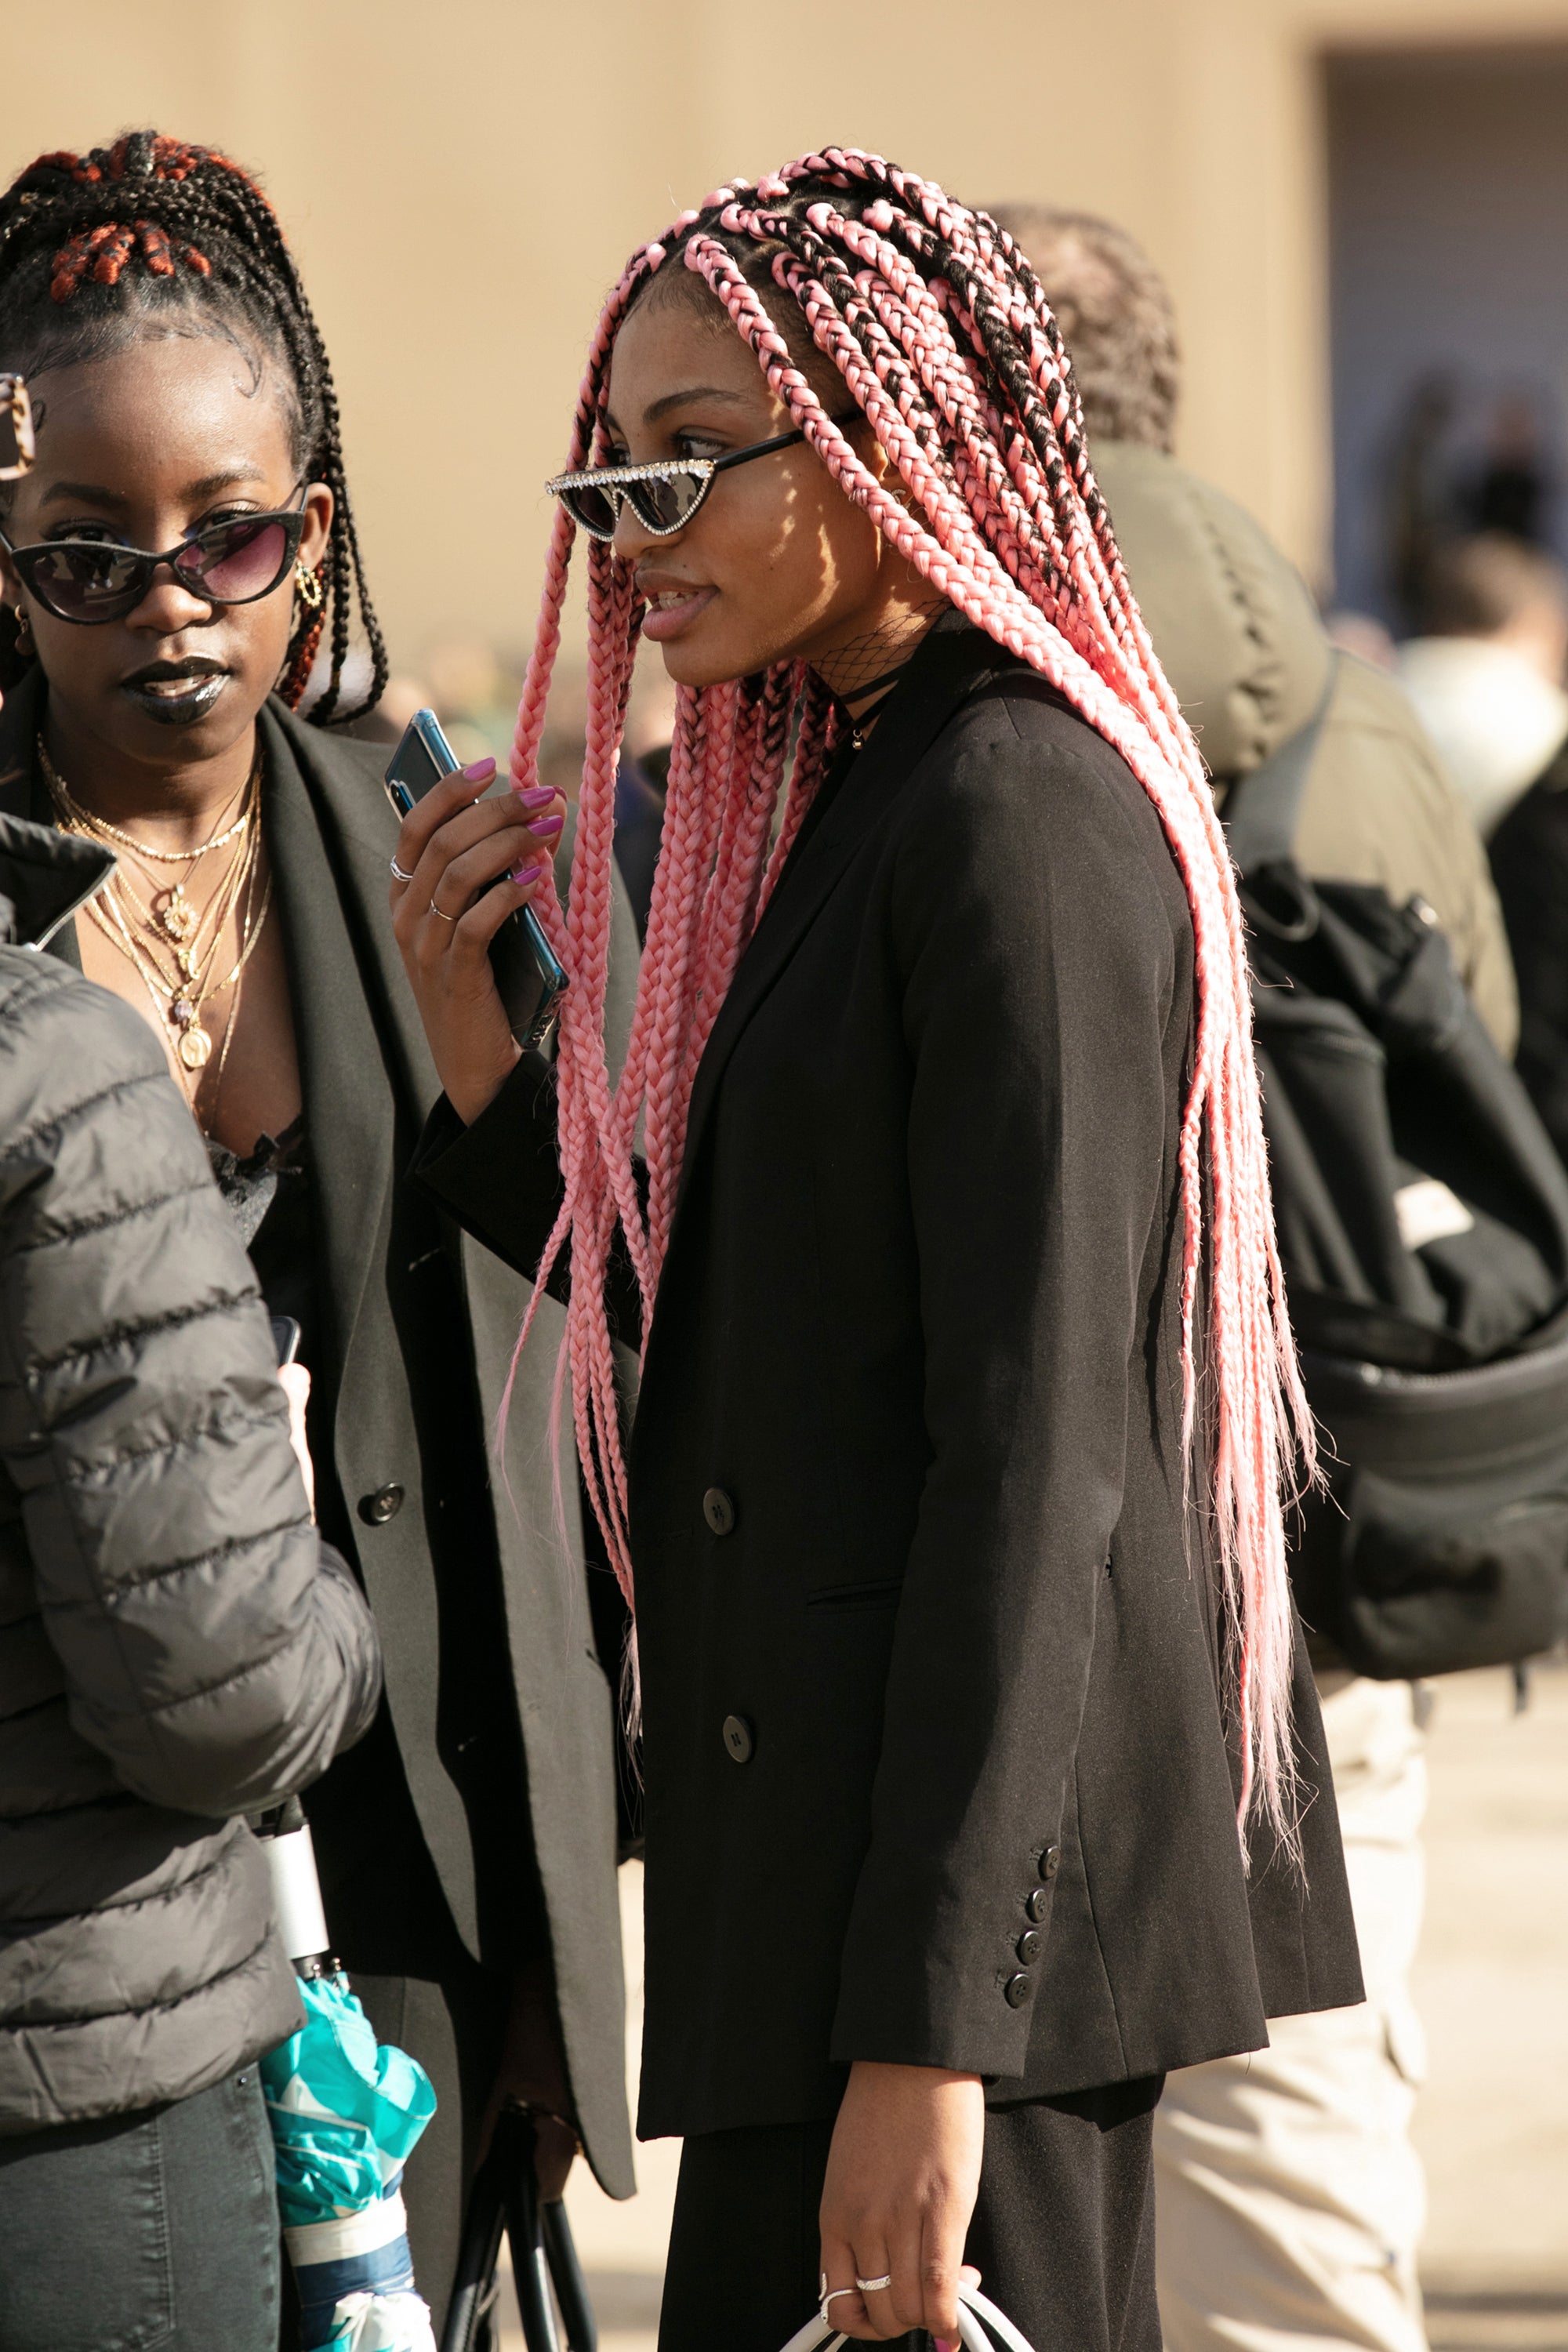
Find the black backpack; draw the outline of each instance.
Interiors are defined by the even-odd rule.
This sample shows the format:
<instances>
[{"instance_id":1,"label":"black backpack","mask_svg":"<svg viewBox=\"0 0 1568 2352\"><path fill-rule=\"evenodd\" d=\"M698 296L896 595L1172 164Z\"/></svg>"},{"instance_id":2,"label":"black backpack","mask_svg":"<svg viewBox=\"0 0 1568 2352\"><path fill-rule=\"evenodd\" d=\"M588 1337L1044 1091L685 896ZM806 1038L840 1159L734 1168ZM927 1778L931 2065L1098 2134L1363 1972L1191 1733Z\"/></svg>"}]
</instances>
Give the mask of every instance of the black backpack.
<instances>
[{"instance_id":1,"label":"black backpack","mask_svg":"<svg viewBox=\"0 0 1568 2352\"><path fill-rule=\"evenodd\" d=\"M1432 911L1418 898L1399 908L1381 888L1307 879L1290 852L1297 814L1323 710L1230 795L1225 815L1248 929L1257 1043L1281 1258L1309 1398L1324 1434L1328 1492L1305 1498L1292 1531L1292 1573L1302 1618L1361 1673L1378 1679L1414 1678L1538 1655L1568 1634L1568 1176L1522 1085L1481 1026Z\"/></svg>"}]
</instances>

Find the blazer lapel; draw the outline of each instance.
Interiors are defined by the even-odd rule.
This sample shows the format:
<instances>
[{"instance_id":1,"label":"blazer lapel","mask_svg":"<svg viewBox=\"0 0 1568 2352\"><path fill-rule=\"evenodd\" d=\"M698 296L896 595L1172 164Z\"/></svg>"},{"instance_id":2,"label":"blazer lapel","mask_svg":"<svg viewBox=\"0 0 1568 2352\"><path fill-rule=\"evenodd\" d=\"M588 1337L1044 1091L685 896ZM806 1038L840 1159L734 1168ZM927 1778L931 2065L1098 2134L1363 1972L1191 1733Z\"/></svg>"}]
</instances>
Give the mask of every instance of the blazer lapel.
<instances>
[{"instance_id":1,"label":"blazer lapel","mask_svg":"<svg viewBox=\"0 0 1568 2352\"><path fill-rule=\"evenodd\" d=\"M744 1029L791 959L866 835L875 828L908 777L953 712L985 677L1014 658L956 614L942 618L915 655L906 676L825 816L798 853L747 947L709 1040L694 1080L677 1204L679 1217L725 1067Z\"/></svg>"}]
</instances>

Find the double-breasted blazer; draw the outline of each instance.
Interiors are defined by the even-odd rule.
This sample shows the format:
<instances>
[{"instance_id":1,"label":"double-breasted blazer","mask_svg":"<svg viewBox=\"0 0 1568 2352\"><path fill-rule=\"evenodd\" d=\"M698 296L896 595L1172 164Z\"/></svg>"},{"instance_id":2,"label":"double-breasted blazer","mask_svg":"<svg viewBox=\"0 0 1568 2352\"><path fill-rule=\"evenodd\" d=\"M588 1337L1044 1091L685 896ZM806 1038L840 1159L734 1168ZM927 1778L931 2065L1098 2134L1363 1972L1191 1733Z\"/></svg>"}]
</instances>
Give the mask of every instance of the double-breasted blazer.
<instances>
[{"instance_id":1,"label":"double-breasted blazer","mask_svg":"<svg viewBox=\"0 0 1568 2352\"><path fill-rule=\"evenodd\" d=\"M630 1507L646 1723L647 2000L639 2131L686 2134L830 2115L853 2059L925 2063L981 2073L996 2099L1066 2094L1263 2044L1266 2016L1358 2000L1361 1980L1316 1698L1300 1656L1295 1715L1306 1786L1306 1885L1266 1850L1243 1870L1214 1589L1181 1464L1179 1124L1194 1033L1194 944L1185 897L1154 809L1121 759L1040 679L953 617L933 631L790 866L742 960L698 1071L678 1204L630 1441ZM550 1074L529 1063L469 1129L439 1106L421 1144L420 1178L498 1254L532 1266L558 1202ZM612 1286L623 1323L636 1312L625 1280Z\"/></svg>"},{"instance_id":2,"label":"double-breasted blazer","mask_svg":"<svg viewBox=\"0 0 1568 2352\"><path fill-rule=\"evenodd\" d=\"M489 1443L530 1286L437 1213L403 1179L422 1119L440 1091L387 919L387 870L398 827L381 782L385 750L310 729L274 699L261 712L265 833L288 954L313 1192L320 1333L311 1426L322 1528L351 1559L373 1604L382 1641L388 1720L307 1800L313 1808L345 1767L358 1775L348 1817L318 1825L325 1881L353 1864L330 1849L359 1840L374 1864L384 1816L406 1801L392 1783L400 1772L457 1931L469 1952L488 1959L465 1785L477 1749L493 1811L514 1822L517 1873L536 1872L572 2092L591 2163L612 2194L634 2189L626 2107L613 1699L595 1643L574 1480L565 1478L566 1531L555 1523L547 1434L559 1307L542 1304L540 1344L521 1368L508 1422L509 1494L488 1480ZM42 701L37 672L0 710L0 805L52 821L33 750ZM516 1724L490 1721L443 1653L472 1657L454 1621L482 1606L506 1645L497 1684ZM471 1591L440 1591L432 1562L444 1514L478 1507ZM356 1908L384 1907L393 1944L414 1890L395 1850L354 1895ZM611 1021L624 1030L637 949L628 908L620 908ZM457 1367L464 1394L432 1413L424 1367L435 1355ZM53 950L80 962L70 926Z\"/></svg>"}]
</instances>

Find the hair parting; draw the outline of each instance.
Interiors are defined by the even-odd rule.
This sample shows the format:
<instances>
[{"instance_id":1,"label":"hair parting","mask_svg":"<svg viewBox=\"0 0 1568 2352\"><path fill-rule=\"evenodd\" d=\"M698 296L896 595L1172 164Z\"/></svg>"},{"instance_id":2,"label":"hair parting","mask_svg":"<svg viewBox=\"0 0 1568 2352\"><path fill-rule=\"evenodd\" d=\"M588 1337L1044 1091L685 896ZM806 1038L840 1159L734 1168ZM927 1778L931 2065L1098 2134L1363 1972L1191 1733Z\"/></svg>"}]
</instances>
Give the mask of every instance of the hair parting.
<instances>
[{"instance_id":1,"label":"hair parting","mask_svg":"<svg viewBox=\"0 0 1568 2352\"><path fill-rule=\"evenodd\" d=\"M1183 1444L1189 1475L1202 1443L1204 1497L1219 1568L1241 1760L1240 1824L1260 1815L1291 1853L1299 1849L1289 1704L1294 1640L1280 1496L1297 1459L1312 1475L1312 1430L1284 1308L1254 1057L1245 940L1230 863L1202 761L1140 618L1090 466L1080 406L1061 336L1032 268L1006 232L927 182L858 150L828 148L756 183L724 186L634 256L605 305L589 353L566 462L573 471L600 454L611 352L628 310L662 274L686 270L722 311L836 483L940 596L1055 687L1126 760L1158 813L1192 909L1197 1027L1181 1127ZM635 1601L625 1467L603 1281L618 1227L641 1289L645 1345L670 1233L695 1070L733 976L831 756L839 719L831 695L804 665L779 665L761 678L679 693L665 824L628 1055L612 1090L602 1042L619 720L643 611L609 545L589 543L589 729L569 908L542 910L574 980L565 1001L558 1066L564 1202L538 1281L570 1243L572 1284L563 1352L588 1489L628 1605ZM551 541L538 632L519 711L512 774L532 783L574 532L562 509ZM899 477L889 488L868 469L812 384L839 378ZM641 1122L647 1196L639 1196L632 1153Z\"/></svg>"}]
</instances>

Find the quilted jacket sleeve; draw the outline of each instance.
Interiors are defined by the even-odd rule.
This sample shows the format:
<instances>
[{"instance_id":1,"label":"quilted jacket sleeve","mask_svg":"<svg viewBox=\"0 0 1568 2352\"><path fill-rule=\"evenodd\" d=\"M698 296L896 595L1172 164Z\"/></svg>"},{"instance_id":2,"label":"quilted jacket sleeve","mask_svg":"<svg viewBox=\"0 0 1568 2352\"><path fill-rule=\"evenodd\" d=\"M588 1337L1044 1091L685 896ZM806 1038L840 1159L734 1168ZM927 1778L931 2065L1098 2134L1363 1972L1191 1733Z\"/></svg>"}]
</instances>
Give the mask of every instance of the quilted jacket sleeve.
<instances>
[{"instance_id":1,"label":"quilted jacket sleeve","mask_svg":"<svg viewBox=\"0 0 1568 2352\"><path fill-rule=\"evenodd\" d=\"M213 1817L258 1810L307 1784L368 1727L380 1693L374 1626L356 1586L314 1530L291 1444L268 1325L242 1246L212 1182L200 1139L145 1025L131 1009L61 966L17 950L0 950L0 1455L18 1491L44 1627L61 1662L74 1727L106 1756L127 1788L153 1803Z\"/></svg>"}]
</instances>

